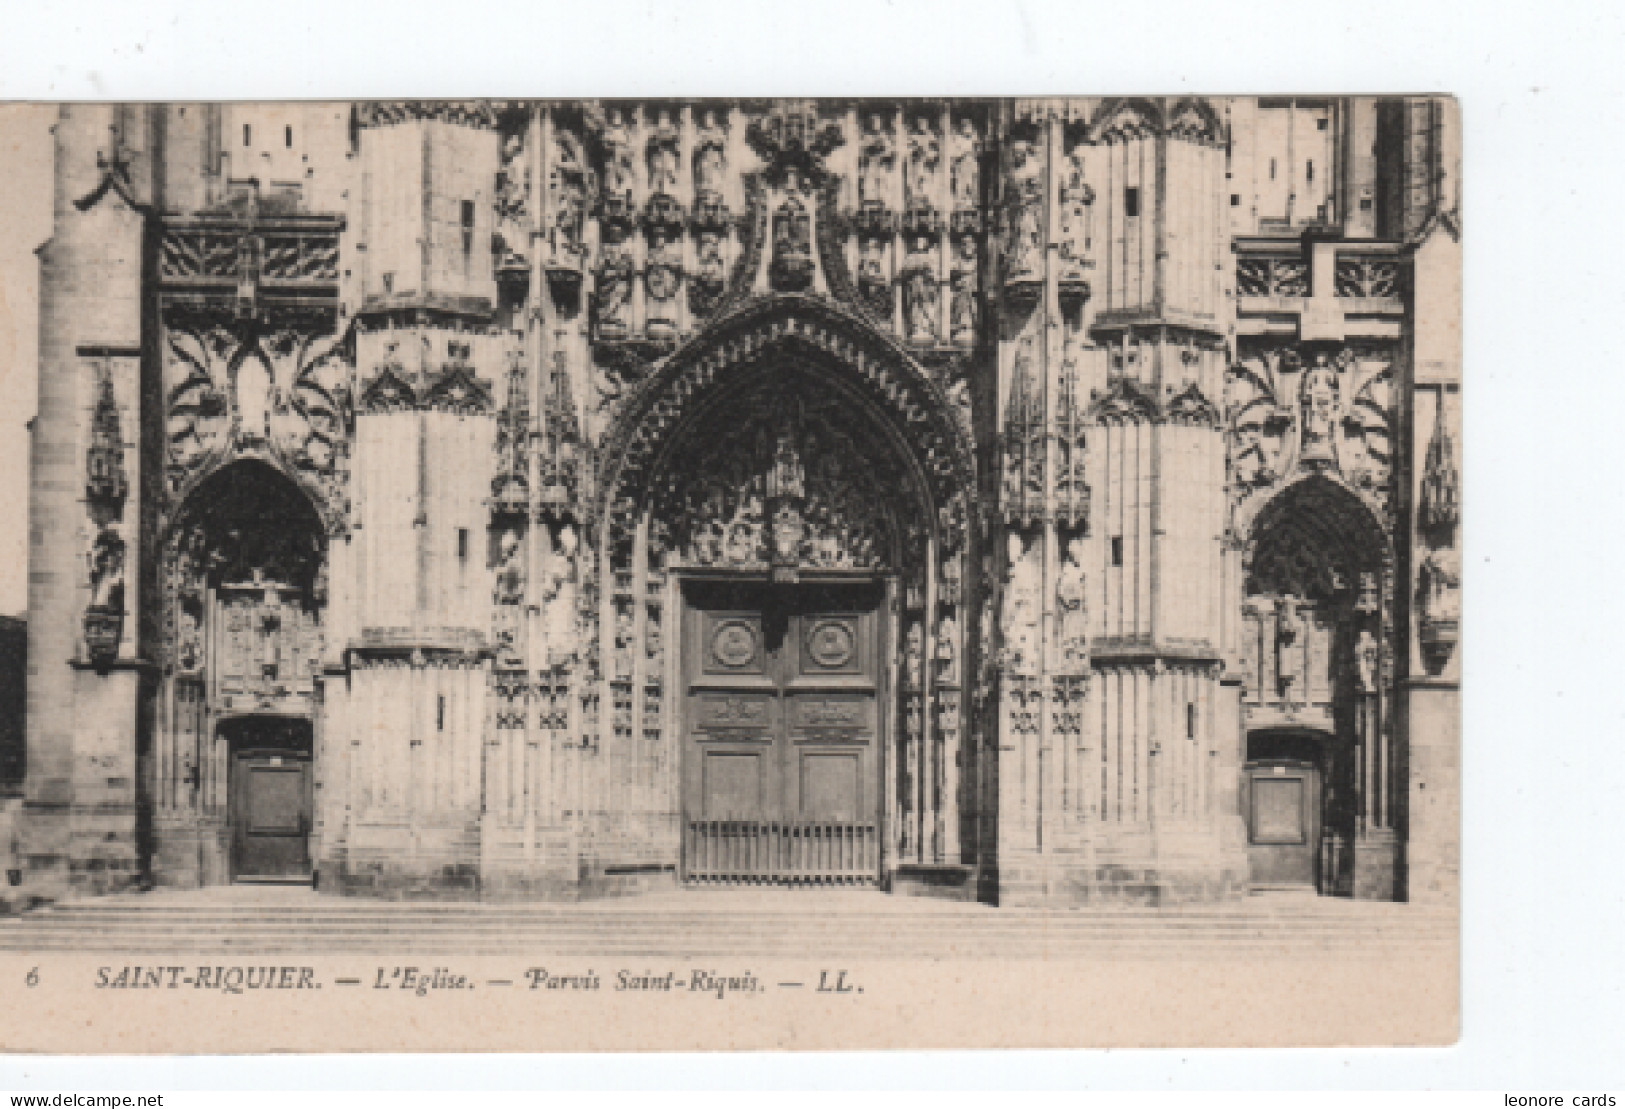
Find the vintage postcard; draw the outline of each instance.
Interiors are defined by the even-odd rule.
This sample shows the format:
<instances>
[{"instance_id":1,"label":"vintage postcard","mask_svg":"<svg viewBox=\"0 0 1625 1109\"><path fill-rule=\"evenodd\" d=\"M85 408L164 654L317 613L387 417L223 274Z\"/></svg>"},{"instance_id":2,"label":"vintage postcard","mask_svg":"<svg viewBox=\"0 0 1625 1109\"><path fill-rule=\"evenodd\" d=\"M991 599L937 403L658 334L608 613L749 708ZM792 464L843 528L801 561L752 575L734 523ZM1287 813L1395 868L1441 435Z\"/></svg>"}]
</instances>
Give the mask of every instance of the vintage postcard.
<instances>
[{"instance_id":1,"label":"vintage postcard","mask_svg":"<svg viewBox=\"0 0 1625 1109\"><path fill-rule=\"evenodd\" d=\"M797 1049L1448 1044L1458 1036L1461 186L1457 104L1446 96L1178 97L99 104L8 108L7 127L37 120L39 156L6 165L11 212L40 211L36 273L7 273L6 295L37 287L37 394L26 488L4 528L27 536L28 577L2 632L0 984L0 1049L102 1052Z\"/></svg>"}]
</instances>

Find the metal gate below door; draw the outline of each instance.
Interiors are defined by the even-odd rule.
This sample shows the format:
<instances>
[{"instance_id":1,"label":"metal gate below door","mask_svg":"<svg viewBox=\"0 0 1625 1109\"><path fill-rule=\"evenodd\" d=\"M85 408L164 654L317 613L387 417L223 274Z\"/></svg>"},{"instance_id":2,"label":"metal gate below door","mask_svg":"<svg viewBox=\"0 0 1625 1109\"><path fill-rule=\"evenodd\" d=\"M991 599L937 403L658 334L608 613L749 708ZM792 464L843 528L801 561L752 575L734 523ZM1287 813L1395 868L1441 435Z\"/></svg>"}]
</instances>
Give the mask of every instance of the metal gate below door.
<instances>
[{"instance_id":1,"label":"metal gate below door","mask_svg":"<svg viewBox=\"0 0 1625 1109\"><path fill-rule=\"evenodd\" d=\"M727 820L699 820L687 822L684 879L702 884L756 884L875 885L879 862L877 828L872 824L809 822L770 822Z\"/></svg>"}]
</instances>

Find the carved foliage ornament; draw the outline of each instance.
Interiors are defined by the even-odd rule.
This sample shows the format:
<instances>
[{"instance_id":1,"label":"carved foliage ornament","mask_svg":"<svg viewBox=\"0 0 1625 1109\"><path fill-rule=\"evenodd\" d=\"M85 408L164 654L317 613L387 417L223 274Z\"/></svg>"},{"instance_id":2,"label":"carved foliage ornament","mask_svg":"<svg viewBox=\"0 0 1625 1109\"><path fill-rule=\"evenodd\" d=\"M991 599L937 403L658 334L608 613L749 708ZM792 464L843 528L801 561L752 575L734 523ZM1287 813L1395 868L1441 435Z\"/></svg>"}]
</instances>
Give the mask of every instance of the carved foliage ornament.
<instances>
[{"instance_id":1,"label":"carved foliage ornament","mask_svg":"<svg viewBox=\"0 0 1625 1109\"><path fill-rule=\"evenodd\" d=\"M293 328L254 329L241 333L217 324L191 326L172 323L166 328L164 368L168 491L178 501L202 476L237 455L265 457L292 475L319 499L332 527L341 524L347 506L348 462L353 419L349 404L352 357L349 336L320 335Z\"/></svg>"},{"instance_id":2,"label":"carved foliage ornament","mask_svg":"<svg viewBox=\"0 0 1625 1109\"><path fill-rule=\"evenodd\" d=\"M746 140L765 164L763 173L768 185L781 184L791 169L797 169L813 187L821 186L828 175L825 160L844 140L839 122L821 116L818 102L811 100L776 101L762 114L753 118L747 126Z\"/></svg>"}]
</instances>

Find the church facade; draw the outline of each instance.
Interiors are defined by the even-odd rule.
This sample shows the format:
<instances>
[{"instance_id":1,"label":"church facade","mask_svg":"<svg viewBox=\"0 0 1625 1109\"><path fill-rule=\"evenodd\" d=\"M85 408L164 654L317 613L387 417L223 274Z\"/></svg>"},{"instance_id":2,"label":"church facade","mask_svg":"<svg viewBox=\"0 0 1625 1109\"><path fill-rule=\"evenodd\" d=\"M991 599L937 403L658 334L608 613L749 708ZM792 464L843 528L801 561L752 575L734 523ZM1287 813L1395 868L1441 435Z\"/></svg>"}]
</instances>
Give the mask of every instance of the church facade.
<instances>
[{"instance_id":1,"label":"church facade","mask_svg":"<svg viewBox=\"0 0 1625 1109\"><path fill-rule=\"evenodd\" d=\"M1050 99L69 105L56 125L55 233L42 249L39 412L33 430L27 751L15 839L22 885L42 897L136 886L311 880L320 890L381 897L580 898L683 885L863 886L1016 905L1227 899L1262 886L1372 899L1448 900L1458 883L1459 170L1454 104L1439 99Z\"/></svg>"}]
</instances>

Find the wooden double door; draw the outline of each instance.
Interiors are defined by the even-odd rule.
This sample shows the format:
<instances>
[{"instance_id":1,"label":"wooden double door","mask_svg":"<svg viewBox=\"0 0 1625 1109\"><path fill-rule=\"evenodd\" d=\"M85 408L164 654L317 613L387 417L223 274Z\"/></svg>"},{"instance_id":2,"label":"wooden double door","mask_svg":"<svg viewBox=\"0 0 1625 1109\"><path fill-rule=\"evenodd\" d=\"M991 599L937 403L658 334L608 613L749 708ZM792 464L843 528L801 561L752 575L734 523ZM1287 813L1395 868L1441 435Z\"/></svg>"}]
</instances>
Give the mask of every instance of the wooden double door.
<instances>
[{"instance_id":1,"label":"wooden double door","mask_svg":"<svg viewBox=\"0 0 1625 1109\"><path fill-rule=\"evenodd\" d=\"M691 882L721 884L869 884L878 881L881 859L883 746L886 720L885 589L881 583L770 584L763 582L690 581L684 587L682 796L684 839L683 875Z\"/></svg>"}]
</instances>

